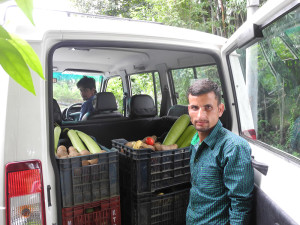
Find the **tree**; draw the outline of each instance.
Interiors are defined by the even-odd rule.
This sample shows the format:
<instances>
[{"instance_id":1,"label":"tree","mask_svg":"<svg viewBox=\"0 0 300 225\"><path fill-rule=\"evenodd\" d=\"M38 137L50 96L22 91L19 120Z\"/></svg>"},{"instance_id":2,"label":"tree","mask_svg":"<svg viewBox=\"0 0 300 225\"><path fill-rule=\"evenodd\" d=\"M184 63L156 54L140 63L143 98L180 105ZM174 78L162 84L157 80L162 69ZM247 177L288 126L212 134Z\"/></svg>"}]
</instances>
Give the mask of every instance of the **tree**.
<instances>
[{"instance_id":1,"label":"tree","mask_svg":"<svg viewBox=\"0 0 300 225\"><path fill-rule=\"evenodd\" d=\"M28 43L24 40L15 35L10 33L6 31L4 27L0 25L0 64L7 73L13 79L19 84L30 92L35 95L35 91L29 67L37 73L43 79L45 79L43 73L42 67L38 57L34 51ZM32 14L33 6L32 0L16 0L17 5L23 12L31 22L34 25ZM3 3L8 0L0 0L0 3Z\"/></svg>"},{"instance_id":2,"label":"tree","mask_svg":"<svg viewBox=\"0 0 300 225\"><path fill-rule=\"evenodd\" d=\"M246 19L246 1L240 0L136 0L132 1L128 0L97 0L93 1L89 0L71 0L80 12L87 13L122 17L163 23L167 25L193 29L215 34L225 37L229 37L234 31L243 24Z\"/></svg>"}]
</instances>

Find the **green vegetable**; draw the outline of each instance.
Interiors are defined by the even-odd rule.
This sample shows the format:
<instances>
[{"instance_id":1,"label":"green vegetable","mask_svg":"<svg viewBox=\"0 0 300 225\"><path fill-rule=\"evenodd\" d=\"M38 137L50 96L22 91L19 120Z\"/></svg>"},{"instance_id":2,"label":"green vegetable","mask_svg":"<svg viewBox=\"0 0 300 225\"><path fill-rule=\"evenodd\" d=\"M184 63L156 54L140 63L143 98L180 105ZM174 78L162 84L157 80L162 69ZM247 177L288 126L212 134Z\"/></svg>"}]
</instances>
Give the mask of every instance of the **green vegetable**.
<instances>
[{"instance_id":1,"label":"green vegetable","mask_svg":"<svg viewBox=\"0 0 300 225\"><path fill-rule=\"evenodd\" d=\"M59 138L61 133L61 127L58 125L56 125L54 129L54 149L55 155L57 150Z\"/></svg>"},{"instance_id":2,"label":"green vegetable","mask_svg":"<svg viewBox=\"0 0 300 225\"><path fill-rule=\"evenodd\" d=\"M82 140L87 147L88 149L92 154L99 153L101 152L101 149L97 143L88 135L83 132L76 130L78 131L76 131L81 140Z\"/></svg>"},{"instance_id":3,"label":"green vegetable","mask_svg":"<svg viewBox=\"0 0 300 225\"><path fill-rule=\"evenodd\" d=\"M163 142L163 145L168 145L175 144L178 139L182 134L189 124L190 123L190 119L189 115L185 114L184 114L178 118L173 125L169 131Z\"/></svg>"},{"instance_id":4,"label":"green vegetable","mask_svg":"<svg viewBox=\"0 0 300 225\"><path fill-rule=\"evenodd\" d=\"M80 152L84 150L86 150L86 148L75 130L70 129L67 133L68 137L69 137L74 148L77 149L78 152Z\"/></svg>"},{"instance_id":5,"label":"green vegetable","mask_svg":"<svg viewBox=\"0 0 300 225\"><path fill-rule=\"evenodd\" d=\"M178 146L178 148L183 148L189 146L191 143L192 138L193 138L197 131L193 125L191 125L187 127L176 143Z\"/></svg>"}]
</instances>

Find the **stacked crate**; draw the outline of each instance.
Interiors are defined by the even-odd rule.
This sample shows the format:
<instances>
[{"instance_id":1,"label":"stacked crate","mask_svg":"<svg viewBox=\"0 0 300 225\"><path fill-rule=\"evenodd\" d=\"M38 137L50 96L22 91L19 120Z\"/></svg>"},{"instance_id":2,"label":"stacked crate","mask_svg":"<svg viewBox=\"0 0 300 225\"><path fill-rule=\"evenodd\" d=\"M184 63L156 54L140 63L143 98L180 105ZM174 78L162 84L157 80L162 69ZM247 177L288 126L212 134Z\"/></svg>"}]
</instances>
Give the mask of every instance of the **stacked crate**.
<instances>
[{"instance_id":1,"label":"stacked crate","mask_svg":"<svg viewBox=\"0 0 300 225\"><path fill-rule=\"evenodd\" d=\"M119 156L117 150L110 150L102 146L100 147L107 152L105 153L100 153L63 159L57 158L57 161L59 168L61 188L63 225L94 225L98 224L113 225L121 225L120 203L119 180ZM85 165L86 160L91 160L96 158L97 164Z\"/></svg>"},{"instance_id":2,"label":"stacked crate","mask_svg":"<svg viewBox=\"0 0 300 225\"><path fill-rule=\"evenodd\" d=\"M190 175L189 160L190 158L189 147L172 150L162 151L154 151L150 149L135 149L125 146L128 140L122 139L116 139L111 141L113 149L117 149L119 153L120 185L122 219L123 225L157 225L164 224L181 225L185 224L185 214L189 199Z\"/></svg>"}]
</instances>

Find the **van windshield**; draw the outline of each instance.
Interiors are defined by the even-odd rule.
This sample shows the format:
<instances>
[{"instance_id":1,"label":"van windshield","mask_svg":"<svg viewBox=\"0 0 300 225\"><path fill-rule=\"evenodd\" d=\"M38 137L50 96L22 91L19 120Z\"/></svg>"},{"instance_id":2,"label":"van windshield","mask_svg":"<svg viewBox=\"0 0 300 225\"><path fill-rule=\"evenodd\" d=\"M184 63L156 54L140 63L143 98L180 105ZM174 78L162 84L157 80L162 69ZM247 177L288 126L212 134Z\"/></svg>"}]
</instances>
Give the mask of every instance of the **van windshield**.
<instances>
[{"instance_id":1,"label":"van windshield","mask_svg":"<svg viewBox=\"0 0 300 225\"><path fill-rule=\"evenodd\" d=\"M245 49L238 49L229 55L230 61L235 84L238 88L248 90L242 95L237 94L238 101L241 118L241 126L242 132L249 129L249 118L244 118L242 103L249 100L253 119L253 123L257 140L270 146L290 154L294 157L300 158L300 64L299 60L300 54L300 21L299 12L299 8L290 12L264 29L263 34L264 38L255 44Z\"/></svg>"},{"instance_id":2,"label":"van windshield","mask_svg":"<svg viewBox=\"0 0 300 225\"><path fill-rule=\"evenodd\" d=\"M63 72L53 72L53 98L56 99L60 107L61 111L62 111L67 108L71 105L77 103L82 103L83 101L82 96L81 98L80 92L76 85L79 80L85 76L94 78L96 82L96 91L99 92L103 78L103 74L99 73L92 72L86 71L79 71L67 70Z\"/></svg>"}]
</instances>

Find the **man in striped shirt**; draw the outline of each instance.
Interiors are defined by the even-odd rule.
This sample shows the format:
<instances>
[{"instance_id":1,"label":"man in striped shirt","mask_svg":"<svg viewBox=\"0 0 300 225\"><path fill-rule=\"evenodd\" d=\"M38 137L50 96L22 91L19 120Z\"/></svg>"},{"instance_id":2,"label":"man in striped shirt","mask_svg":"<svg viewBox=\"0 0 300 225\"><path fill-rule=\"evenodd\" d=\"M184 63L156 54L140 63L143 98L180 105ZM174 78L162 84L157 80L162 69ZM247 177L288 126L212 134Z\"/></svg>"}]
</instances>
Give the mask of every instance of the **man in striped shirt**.
<instances>
[{"instance_id":1,"label":"man in striped shirt","mask_svg":"<svg viewBox=\"0 0 300 225\"><path fill-rule=\"evenodd\" d=\"M251 150L247 141L224 128L219 118L224 113L224 105L221 101L221 94L220 89L217 84L207 79L197 81L189 88L188 93L189 104L188 108L192 123L198 131L191 142L191 155L190 159L191 179L191 183L190 198L186 216L186 225L212 224L249 224L252 206L254 182L254 174L251 162Z\"/></svg>"}]
</instances>

